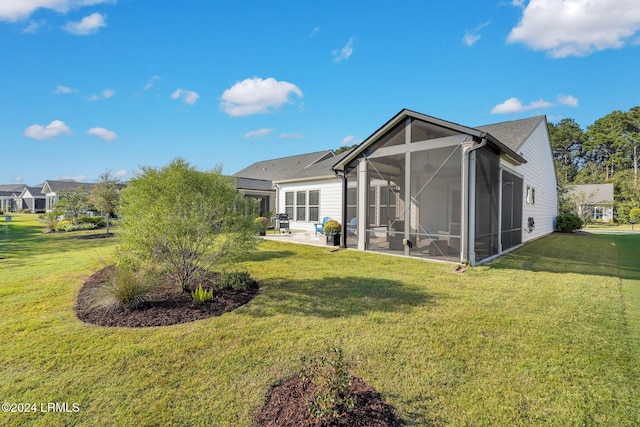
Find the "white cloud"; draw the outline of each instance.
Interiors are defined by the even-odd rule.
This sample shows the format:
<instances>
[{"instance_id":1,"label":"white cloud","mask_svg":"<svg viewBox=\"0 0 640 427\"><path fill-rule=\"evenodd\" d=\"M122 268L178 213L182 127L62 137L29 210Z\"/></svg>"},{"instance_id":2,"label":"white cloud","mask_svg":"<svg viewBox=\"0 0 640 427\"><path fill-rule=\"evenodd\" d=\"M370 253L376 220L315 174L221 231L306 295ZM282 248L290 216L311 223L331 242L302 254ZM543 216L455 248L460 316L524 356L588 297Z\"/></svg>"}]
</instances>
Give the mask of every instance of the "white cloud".
<instances>
[{"instance_id":1,"label":"white cloud","mask_svg":"<svg viewBox=\"0 0 640 427\"><path fill-rule=\"evenodd\" d=\"M15 22L16 21L27 18L35 11L40 8L53 10L60 13L65 13L72 9L93 5L105 3L115 3L116 0L2 0L0 3L0 20Z\"/></svg>"},{"instance_id":2,"label":"white cloud","mask_svg":"<svg viewBox=\"0 0 640 427\"><path fill-rule=\"evenodd\" d=\"M319 31L319 27L315 27L311 33L310 32L309 38L311 38L315 36L318 32Z\"/></svg>"},{"instance_id":3,"label":"white cloud","mask_svg":"<svg viewBox=\"0 0 640 427\"><path fill-rule=\"evenodd\" d=\"M352 135L350 135L343 138L341 144L344 145L348 145L352 143L352 141L356 138Z\"/></svg>"},{"instance_id":4,"label":"white cloud","mask_svg":"<svg viewBox=\"0 0 640 427\"><path fill-rule=\"evenodd\" d=\"M159 76L155 75L151 77L144 87L145 92L146 91L149 90L153 87L155 83L161 80L161 79Z\"/></svg>"},{"instance_id":5,"label":"white cloud","mask_svg":"<svg viewBox=\"0 0 640 427\"><path fill-rule=\"evenodd\" d=\"M255 130L245 133L244 136L246 138L261 138L267 135L273 131L275 129L271 128L263 128Z\"/></svg>"},{"instance_id":6,"label":"white cloud","mask_svg":"<svg viewBox=\"0 0 640 427\"><path fill-rule=\"evenodd\" d=\"M534 101L527 105L523 105L521 101L517 98L513 97L508 99L502 103L497 105L492 108L491 113L494 114L502 114L517 113L531 110L535 109L546 108L553 106L553 104L546 101L542 99Z\"/></svg>"},{"instance_id":7,"label":"white cloud","mask_svg":"<svg viewBox=\"0 0 640 427\"><path fill-rule=\"evenodd\" d=\"M227 114L231 116L245 116L255 114L260 114L269 113L287 103L293 103L290 99L291 95L303 96L302 91L295 85L291 83L283 81L278 81L273 78L264 79L257 77L249 78L237 83L223 92L220 107Z\"/></svg>"},{"instance_id":8,"label":"white cloud","mask_svg":"<svg viewBox=\"0 0 640 427\"><path fill-rule=\"evenodd\" d=\"M577 107L578 105L578 99L570 95L566 95L560 94L557 98L557 102L562 105L565 105L573 107Z\"/></svg>"},{"instance_id":9,"label":"white cloud","mask_svg":"<svg viewBox=\"0 0 640 427\"><path fill-rule=\"evenodd\" d=\"M59 176L54 179L59 180L70 180L78 182L81 182L85 180L86 179L86 175L82 175L78 174L80 175L71 176L67 175Z\"/></svg>"},{"instance_id":10,"label":"white cloud","mask_svg":"<svg viewBox=\"0 0 640 427\"><path fill-rule=\"evenodd\" d=\"M23 134L28 137L38 140L43 140L56 137L59 135L68 134L72 133L71 129L63 122L59 120L54 120L48 125L44 126L35 124L28 127L24 130Z\"/></svg>"},{"instance_id":11,"label":"white cloud","mask_svg":"<svg viewBox=\"0 0 640 427\"><path fill-rule=\"evenodd\" d=\"M13 179L14 182L22 182L24 179L24 177L22 176L14 176Z\"/></svg>"},{"instance_id":12,"label":"white cloud","mask_svg":"<svg viewBox=\"0 0 640 427\"><path fill-rule=\"evenodd\" d=\"M23 33L35 34L41 26L43 26L46 22L47 21L43 20L39 22L33 21L30 22L29 25L22 30Z\"/></svg>"},{"instance_id":13,"label":"white cloud","mask_svg":"<svg viewBox=\"0 0 640 427\"><path fill-rule=\"evenodd\" d=\"M179 88L171 94L171 99L181 99L186 104L190 105L194 105L200 97L196 92Z\"/></svg>"},{"instance_id":14,"label":"white cloud","mask_svg":"<svg viewBox=\"0 0 640 427\"><path fill-rule=\"evenodd\" d=\"M118 171L114 173L114 176L118 178L122 178L128 175L129 174L128 171L124 170L118 170Z\"/></svg>"},{"instance_id":15,"label":"white cloud","mask_svg":"<svg viewBox=\"0 0 640 427\"><path fill-rule=\"evenodd\" d=\"M114 140L118 137L116 133L110 130L100 127L95 127L88 130L86 134L96 136L107 142L110 142Z\"/></svg>"},{"instance_id":16,"label":"white cloud","mask_svg":"<svg viewBox=\"0 0 640 427\"><path fill-rule=\"evenodd\" d=\"M351 38L343 48L335 50L332 53L333 57L336 62L339 62L343 60L348 59L352 56L353 52L353 46L354 38Z\"/></svg>"},{"instance_id":17,"label":"white cloud","mask_svg":"<svg viewBox=\"0 0 640 427\"><path fill-rule=\"evenodd\" d=\"M530 0L523 10L523 15L517 26L512 29L507 39L509 43L522 42L534 50L546 51L550 57L557 58L572 56L585 56L604 49L621 48L628 42L633 42L632 38L640 29L640 3L636 0L611 0L605 1L583 0ZM515 1L516 6L523 3Z\"/></svg>"},{"instance_id":18,"label":"white cloud","mask_svg":"<svg viewBox=\"0 0 640 427\"><path fill-rule=\"evenodd\" d=\"M479 33L482 29L488 26L490 22L485 23L481 24L474 28L470 30L466 30L463 38L463 42L470 47L480 40L481 36Z\"/></svg>"},{"instance_id":19,"label":"white cloud","mask_svg":"<svg viewBox=\"0 0 640 427\"><path fill-rule=\"evenodd\" d=\"M303 138L303 134L301 133L294 132L292 133L284 133L279 135L279 138L284 139L301 139Z\"/></svg>"},{"instance_id":20,"label":"white cloud","mask_svg":"<svg viewBox=\"0 0 640 427\"><path fill-rule=\"evenodd\" d=\"M72 88L61 85L58 85L56 89L53 93L56 94L69 94L77 92L77 90Z\"/></svg>"},{"instance_id":21,"label":"white cloud","mask_svg":"<svg viewBox=\"0 0 640 427\"><path fill-rule=\"evenodd\" d=\"M90 96L88 99L91 101L98 101L104 99L108 99L115 95L115 91L112 89L105 89L99 95L95 94Z\"/></svg>"},{"instance_id":22,"label":"white cloud","mask_svg":"<svg viewBox=\"0 0 640 427\"><path fill-rule=\"evenodd\" d=\"M77 35L89 35L94 34L101 28L106 26L105 17L99 13L94 13L90 15L85 17L81 21L77 22L69 22L62 27L66 31L72 34Z\"/></svg>"}]
</instances>

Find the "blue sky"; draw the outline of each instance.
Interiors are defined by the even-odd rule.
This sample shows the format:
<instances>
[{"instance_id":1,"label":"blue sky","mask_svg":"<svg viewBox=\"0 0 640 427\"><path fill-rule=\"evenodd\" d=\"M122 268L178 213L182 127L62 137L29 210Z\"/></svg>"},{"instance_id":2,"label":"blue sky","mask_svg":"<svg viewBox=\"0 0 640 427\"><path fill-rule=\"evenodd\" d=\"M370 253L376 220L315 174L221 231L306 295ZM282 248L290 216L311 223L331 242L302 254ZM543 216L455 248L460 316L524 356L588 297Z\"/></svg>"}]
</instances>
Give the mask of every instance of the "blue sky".
<instances>
[{"instance_id":1,"label":"blue sky","mask_svg":"<svg viewBox=\"0 0 640 427\"><path fill-rule=\"evenodd\" d=\"M259 160L334 148L362 141L404 107L469 127L546 114L551 122L570 117L584 127L615 109L627 110L640 103L640 3L636 0L605 0L378 1L43 0L1 0L0 5L0 184L21 183L35 185L47 179L73 179L93 183L107 169L126 181L143 166L160 167L180 156L203 171L220 165L229 175Z\"/></svg>"}]
</instances>

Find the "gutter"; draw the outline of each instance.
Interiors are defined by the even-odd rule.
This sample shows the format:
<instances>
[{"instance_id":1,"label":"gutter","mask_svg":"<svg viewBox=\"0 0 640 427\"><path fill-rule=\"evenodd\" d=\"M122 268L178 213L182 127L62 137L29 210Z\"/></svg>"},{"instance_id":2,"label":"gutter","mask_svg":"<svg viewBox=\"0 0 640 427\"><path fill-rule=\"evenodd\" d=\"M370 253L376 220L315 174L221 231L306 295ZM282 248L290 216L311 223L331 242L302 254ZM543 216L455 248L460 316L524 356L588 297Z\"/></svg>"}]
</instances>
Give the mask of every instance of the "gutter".
<instances>
[{"instance_id":1,"label":"gutter","mask_svg":"<svg viewBox=\"0 0 640 427\"><path fill-rule=\"evenodd\" d=\"M475 253L470 236L475 236L475 223L472 218L475 218L475 179L470 179L470 177L475 177L476 167L475 157L472 153L486 146L488 142L487 133L483 132L480 135L481 140L479 144L472 146L465 150L463 160L463 173L465 174L463 182L463 193L462 197L463 209L464 214L461 241L464 242L461 258L472 265L475 265Z\"/></svg>"}]
</instances>

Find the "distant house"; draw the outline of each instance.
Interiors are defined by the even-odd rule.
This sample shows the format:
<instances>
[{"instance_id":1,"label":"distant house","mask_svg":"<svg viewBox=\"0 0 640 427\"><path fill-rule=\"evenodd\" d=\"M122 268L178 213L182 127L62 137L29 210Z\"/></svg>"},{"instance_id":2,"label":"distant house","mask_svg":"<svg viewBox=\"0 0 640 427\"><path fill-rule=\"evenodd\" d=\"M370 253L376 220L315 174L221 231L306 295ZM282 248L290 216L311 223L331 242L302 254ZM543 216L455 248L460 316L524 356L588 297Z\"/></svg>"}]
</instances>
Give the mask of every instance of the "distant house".
<instances>
[{"instance_id":1,"label":"distant house","mask_svg":"<svg viewBox=\"0 0 640 427\"><path fill-rule=\"evenodd\" d=\"M464 126L405 109L394 116L357 147L337 157L331 150L258 162L238 172L235 176L272 181L276 194L276 212L289 214L292 228L311 231L326 216L336 219L344 226L343 245L363 250L474 264L489 260L526 242L552 233L558 205L556 176L545 116L541 116L477 127Z\"/></svg>"},{"instance_id":2,"label":"distant house","mask_svg":"<svg viewBox=\"0 0 640 427\"><path fill-rule=\"evenodd\" d=\"M569 191L569 196L576 206L579 217L595 222L608 222L614 218L614 188L612 183L606 184L596 184L574 185Z\"/></svg>"},{"instance_id":3,"label":"distant house","mask_svg":"<svg viewBox=\"0 0 640 427\"><path fill-rule=\"evenodd\" d=\"M60 194L66 191L75 191L80 190L89 193L91 187L96 184L78 182L73 180L46 180L43 185L42 192L45 196L45 211L50 212L59 201Z\"/></svg>"},{"instance_id":4,"label":"distant house","mask_svg":"<svg viewBox=\"0 0 640 427\"><path fill-rule=\"evenodd\" d=\"M22 210L22 205L21 201L19 197L22 192L27 186L23 184L18 185L14 184L5 184L0 186L0 210L7 212L16 212Z\"/></svg>"},{"instance_id":5,"label":"distant house","mask_svg":"<svg viewBox=\"0 0 640 427\"><path fill-rule=\"evenodd\" d=\"M42 192L42 185L38 186L30 187L25 187L20 194L19 198L22 204L22 209L27 209L30 213L43 212L46 210L46 196Z\"/></svg>"}]
</instances>

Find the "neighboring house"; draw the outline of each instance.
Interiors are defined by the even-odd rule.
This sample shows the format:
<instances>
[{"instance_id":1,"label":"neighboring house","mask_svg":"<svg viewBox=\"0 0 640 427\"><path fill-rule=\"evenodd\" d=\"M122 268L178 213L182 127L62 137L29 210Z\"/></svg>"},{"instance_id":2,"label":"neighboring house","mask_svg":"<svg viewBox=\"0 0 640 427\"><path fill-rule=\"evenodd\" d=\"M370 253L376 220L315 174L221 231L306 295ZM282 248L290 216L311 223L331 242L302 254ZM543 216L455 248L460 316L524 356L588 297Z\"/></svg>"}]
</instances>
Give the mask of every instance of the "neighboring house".
<instances>
[{"instance_id":1,"label":"neighboring house","mask_svg":"<svg viewBox=\"0 0 640 427\"><path fill-rule=\"evenodd\" d=\"M19 197L22 192L27 186L23 184L18 185L16 184L7 184L3 185L0 185L0 210L6 212L17 212L22 210L22 205L21 201Z\"/></svg>"},{"instance_id":2,"label":"neighboring house","mask_svg":"<svg viewBox=\"0 0 640 427\"><path fill-rule=\"evenodd\" d=\"M60 193L64 193L66 191L75 191L80 190L89 193L91 187L96 184L78 182L73 180L47 180L43 183L42 192L45 196L45 211L50 212L59 201Z\"/></svg>"},{"instance_id":3,"label":"neighboring house","mask_svg":"<svg viewBox=\"0 0 640 427\"><path fill-rule=\"evenodd\" d=\"M612 183L606 184L597 184L573 185L569 191L569 196L575 205L578 211L578 215L584 220L590 220L594 222L608 222L614 218L614 188Z\"/></svg>"},{"instance_id":4,"label":"neighboring house","mask_svg":"<svg viewBox=\"0 0 640 427\"><path fill-rule=\"evenodd\" d=\"M42 191L42 184L34 187L25 187L19 196L22 205L22 209L28 209L32 213L40 212L44 212L46 208L46 198Z\"/></svg>"},{"instance_id":5,"label":"neighboring house","mask_svg":"<svg viewBox=\"0 0 640 427\"><path fill-rule=\"evenodd\" d=\"M276 212L287 212L292 219L291 228L310 230L326 216L336 219L344 226L343 243L351 248L473 264L489 260L528 241L551 233L557 211L557 183L546 119L542 116L472 128L403 109L352 151L337 156L329 151L259 162L239 172L235 176L272 180L276 191Z\"/></svg>"}]
</instances>

